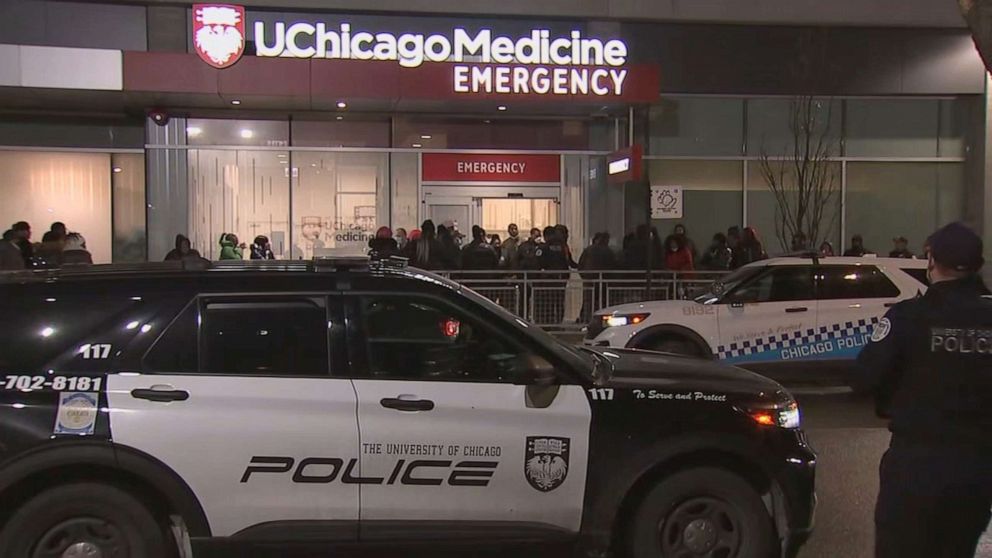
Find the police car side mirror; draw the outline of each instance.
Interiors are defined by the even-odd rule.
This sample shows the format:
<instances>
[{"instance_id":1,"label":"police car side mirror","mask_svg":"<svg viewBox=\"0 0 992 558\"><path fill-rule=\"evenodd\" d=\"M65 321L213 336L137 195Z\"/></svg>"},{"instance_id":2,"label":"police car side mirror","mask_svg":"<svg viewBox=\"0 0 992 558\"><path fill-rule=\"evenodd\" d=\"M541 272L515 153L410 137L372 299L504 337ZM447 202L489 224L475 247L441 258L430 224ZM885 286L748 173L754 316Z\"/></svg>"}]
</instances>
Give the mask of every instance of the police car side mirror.
<instances>
[{"instance_id":1,"label":"police car side mirror","mask_svg":"<svg viewBox=\"0 0 992 558\"><path fill-rule=\"evenodd\" d=\"M557 384L557 375L553 365L545 359L539 356L531 354L521 356L519 364L518 373L513 383L519 385L534 385L547 386Z\"/></svg>"}]
</instances>

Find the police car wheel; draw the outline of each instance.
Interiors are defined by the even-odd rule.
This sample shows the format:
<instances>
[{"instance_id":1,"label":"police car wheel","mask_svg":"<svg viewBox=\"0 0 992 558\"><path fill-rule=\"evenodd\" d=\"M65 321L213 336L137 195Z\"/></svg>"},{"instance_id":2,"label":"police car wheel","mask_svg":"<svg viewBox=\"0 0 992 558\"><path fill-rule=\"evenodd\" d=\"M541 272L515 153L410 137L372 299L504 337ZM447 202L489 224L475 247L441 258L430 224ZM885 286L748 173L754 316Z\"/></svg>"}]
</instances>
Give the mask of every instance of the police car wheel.
<instances>
[{"instance_id":1,"label":"police car wheel","mask_svg":"<svg viewBox=\"0 0 992 558\"><path fill-rule=\"evenodd\" d=\"M733 558L767 558L775 555L775 538L771 519L759 495L745 480L725 470L713 468L698 468L677 473L659 483L646 495L635 516L630 533L630 554L632 558L679 558L686 556Z\"/></svg>"},{"instance_id":2,"label":"police car wheel","mask_svg":"<svg viewBox=\"0 0 992 558\"><path fill-rule=\"evenodd\" d=\"M65 485L48 490L29 500L12 515L0 534L0 556L35 558L164 558L172 555L162 528L153 515L141 503L128 493L113 486L94 483L78 483Z\"/></svg>"},{"instance_id":3,"label":"police car wheel","mask_svg":"<svg viewBox=\"0 0 992 558\"><path fill-rule=\"evenodd\" d=\"M700 352L697 346L692 342L684 338L671 336L652 338L645 342L643 348L647 350L690 356L699 356Z\"/></svg>"}]
</instances>

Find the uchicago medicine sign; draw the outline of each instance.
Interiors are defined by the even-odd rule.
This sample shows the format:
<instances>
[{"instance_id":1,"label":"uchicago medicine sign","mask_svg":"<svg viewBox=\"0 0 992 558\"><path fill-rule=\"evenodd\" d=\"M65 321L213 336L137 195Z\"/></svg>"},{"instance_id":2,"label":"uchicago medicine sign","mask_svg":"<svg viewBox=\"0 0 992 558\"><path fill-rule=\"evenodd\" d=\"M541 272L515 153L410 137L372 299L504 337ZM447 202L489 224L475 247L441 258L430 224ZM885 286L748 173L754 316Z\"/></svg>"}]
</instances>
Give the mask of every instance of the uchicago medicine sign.
<instances>
[{"instance_id":1,"label":"uchicago medicine sign","mask_svg":"<svg viewBox=\"0 0 992 558\"><path fill-rule=\"evenodd\" d=\"M608 98L623 96L630 76L627 45L622 40L587 37L576 29L564 36L551 33L549 29L533 29L524 35L514 36L499 35L488 29L472 31L457 26L447 33L396 33L356 28L346 21L331 25L321 21L272 22L254 21L253 28L256 55L260 57L283 57L307 59L338 59L394 62L405 68L417 68L423 65L443 63L451 66L451 91L457 94L487 93L491 94L580 95ZM225 67L237 61L241 49L236 36L244 16L243 7L231 5L194 5L194 41L201 58L216 67ZM200 34L206 39L201 44L218 46L219 53L200 48ZM202 23L204 19L223 22L213 30Z\"/></svg>"}]
</instances>

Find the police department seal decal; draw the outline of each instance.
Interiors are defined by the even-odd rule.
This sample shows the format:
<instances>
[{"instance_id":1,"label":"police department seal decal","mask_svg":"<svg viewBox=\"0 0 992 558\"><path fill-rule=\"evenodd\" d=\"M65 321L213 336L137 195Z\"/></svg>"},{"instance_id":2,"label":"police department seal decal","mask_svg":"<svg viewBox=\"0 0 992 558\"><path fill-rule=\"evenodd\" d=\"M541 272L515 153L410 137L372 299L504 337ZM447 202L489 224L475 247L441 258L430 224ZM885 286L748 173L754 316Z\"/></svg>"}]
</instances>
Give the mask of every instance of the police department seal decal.
<instances>
[{"instance_id":1,"label":"police department seal decal","mask_svg":"<svg viewBox=\"0 0 992 558\"><path fill-rule=\"evenodd\" d=\"M877 343L885 339L891 331L891 321L887 318L882 318L875 327L872 334L871 341Z\"/></svg>"},{"instance_id":2,"label":"police department seal decal","mask_svg":"<svg viewBox=\"0 0 992 558\"><path fill-rule=\"evenodd\" d=\"M527 437L527 442L524 460L525 477L530 485L537 490L543 492L549 492L561 486L566 479L569 465L570 439L561 437Z\"/></svg>"}]
</instances>

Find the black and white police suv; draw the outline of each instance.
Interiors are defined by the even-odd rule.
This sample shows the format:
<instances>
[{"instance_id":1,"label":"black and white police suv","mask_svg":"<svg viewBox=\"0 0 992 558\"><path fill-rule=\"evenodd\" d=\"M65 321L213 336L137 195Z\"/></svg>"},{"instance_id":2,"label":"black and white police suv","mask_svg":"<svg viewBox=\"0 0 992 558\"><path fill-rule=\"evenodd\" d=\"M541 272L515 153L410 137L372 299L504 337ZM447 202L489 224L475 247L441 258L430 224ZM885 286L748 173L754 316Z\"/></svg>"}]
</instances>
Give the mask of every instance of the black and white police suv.
<instances>
[{"instance_id":1,"label":"black and white police suv","mask_svg":"<svg viewBox=\"0 0 992 558\"><path fill-rule=\"evenodd\" d=\"M6 558L79 557L152 558L251 554L263 547L283 556L294 550L378 546L380 555L427 543L432 548L514 545L517 555L558 546L579 556L669 557L700 556L755 558L792 555L810 533L814 507L814 456L801 430L797 403L777 384L754 374L712 362L637 351L568 347L469 290L435 275L392 262L318 261L285 264L94 266L85 270L0 273L0 556Z\"/></svg>"}]
</instances>

